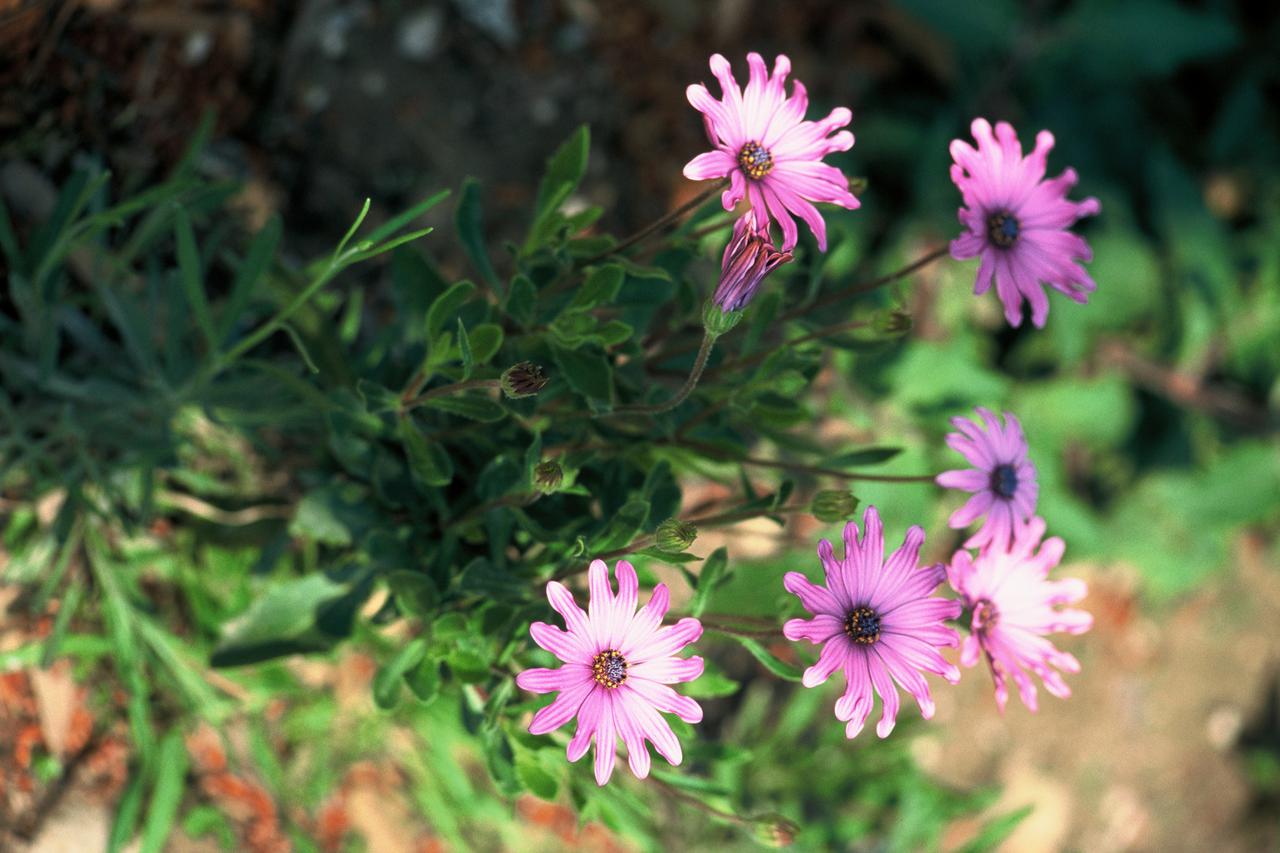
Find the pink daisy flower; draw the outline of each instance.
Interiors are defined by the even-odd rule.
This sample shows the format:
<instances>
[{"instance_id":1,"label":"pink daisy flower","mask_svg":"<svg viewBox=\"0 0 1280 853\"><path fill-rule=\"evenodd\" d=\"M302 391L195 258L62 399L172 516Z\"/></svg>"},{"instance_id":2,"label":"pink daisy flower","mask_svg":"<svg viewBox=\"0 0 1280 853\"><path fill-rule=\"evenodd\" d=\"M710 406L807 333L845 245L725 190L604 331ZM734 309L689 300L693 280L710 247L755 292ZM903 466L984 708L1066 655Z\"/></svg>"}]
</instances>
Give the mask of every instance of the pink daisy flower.
<instances>
[{"instance_id":1,"label":"pink daisy flower","mask_svg":"<svg viewBox=\"0 0 1280 853\"><path fill-rule=\"evenodd\" d=\"M748 53L749 79L744 92L735 80L728 60L718 53L710 58L710 69L721 85L722 97L717 101L702 83L688 86L687 99L702 115L714 150L694 157L683 169L684 176L695 181L730 177L730 186L722 195L723 208L730 211L746 196L763 229L776 220L783 233L783 253L795 248L798 236L793 214L808 223L822 251L826 250L825 220L811 202L830 202L852 210L860 205L848 188L848 179L839 169L821 162L828 153L849 150L855 142L852 133L841 129L851 122L851 110L841 106L819 122L804 121L808 103L805 87L797 80L789 98L784 84L791 67L787 56L777 56L771 77L760 54Z\"/></svg>"},{"instance_id":2,"label":"pink daisy flower","mask_svg":"<svg viewBox=\"0 0 1280 853\"><path fill-rule=\"evenodd\" d=\"M1034 514L1038 495L1035 466L1028 460L1028 447L1019 420L1006 411L1004 427L990 410L980 407L976 410L985 423L985 428L965 418L956 417L950 421L960 432L947 434L946 442L954 450L963 455L974 468L946 471L935 478L938 485L974 493L963 506L951 515L948 525L954 529L964 528L986 512L987 517L983 525L964 545L969 548L1006 547L1019 526Z\"/></svg>"},{"instance_id":3,"label":"pink daisy flower","mask_svg":"<svg viewBox=\"0 0 1280 853\"><path fill-rule=\"evenodd\" d=\"M859 539L857 522L849 521L844 530L845 558L836 560L830 541L821 540L817 550L825 571L826 586L815 585L799 572L788 572L784 579L785 589L799 597L805 608L815 615L813 619L793 619L784 624L783 634L790 640L824 644L817 662L803 673L803 684L810 688L825 682L837 669L843 669L847 688L835 706L836 718L846 722L846 737L853 738L861 731L871 711L875 692L880 695L884 711L875 731L883 739L894 729L900 703L895 681L915 698L925 719L930 719L936 709L922 671L934 673L955 684L961 677L958 668L943 659L937 648L959 644L958 633L943 622L961 613L960 602L930 595L945 577L942 565L918 568L919 552L925 537L921 527L911 526L902 545L885 561L882 523L874 506L866 508L863 520L865 534Z\"/></svg>"},{"instance_id":4,"label":"pink daisy flower","mask_svg":"<svg viewBox=\"0 0 1280 853\"><path fill-rule=\"evenodd\" d=\"M969 230L951 243L950 254L960 260L981 256L974 293L986 293L994 279L1008 322L1015 327L1021 324L1023 299L1030 303L1033 325L1043 328L1050 306L1042 282L1082 304L1097 286L1078 261L1091 261L1093 253L1084 238L1064 230L1081 218L1101 212L1098 200L1091 197L1079 202L1067 201L1066 194L1078 181L1073 168L1050 180L1044 180L1047 156L1055 141L1048 130L1037 134L1035 150L1025 158L1014 129L1006 122L997 123L994 133L985 118L972 121L971 131L978 144L977 150L963 140L953 140L949 148L953 158L950 176L963 195L964 207L959 208L959 219Z\"/></svg>"},{"instance_id":5,"label":"pink daisy flower","mask_svg":"<svg viewBox=\"0 0 1280 853\"><path fill-rule=\"evenodd\" d=\"M1045 637L1054 632L1080 634L1092 627L1092 615L1082 610L1058 607L1078 602L1088 594L1086 584L1078 579L1047 581L1048 572L1059 564L1064 550L1063 540L1055 536L1041 542L1046 523L1039 517L1033 519L1008 548L987 548L974 560L967 551L957 551L946 572L951 586L962 597L966 609L971 610L971 631L961 647L961 664L971 668L982 653L992 669L997 705L1003 712L1008 696L1006 678L1013 677L1023 702L1033 712L1037 710L1037 690L1027 670L1040 677L1048 692L1063 699L1070 696L1070 689L1057 670L1078 674L1081 665L1073 655L1057 650Z\"/></svg>"},{"instance_id":6,"label":"pink daisy flower","mask_svg":"<svg viewBox=\"0 0 1280 853\"><path fill-rule=\"evenodd\" d=\"M779 252L774 246L767 227L762 229L756 226L754 212L749 210L735 222L731 239L724 252L722 259L722 273L712 301L723 311L728 312L742 310L751 301L763 280L776 268L791 261L793 257L790 253Z\"/></svg>"},{"instance_id":7,"label":"pink daisy flower","mask_svg":"<svg viewBox=\"0 0 1280 853\"><path fill-rule=\"evenodd\" d=\"M548 734L577 716L578 726L566 749L569 760L576 763L586 752L594 735L595 745L594 773L599 786L608 783L616 760L616 737L623 738L630 768L638 778L646 778L651 767L646 739L673 765L681 764L682 749L669 725L658 712L673 713L690 724L702 720L702 710L694 700L676 693L668 684L694 680L703 673L702 657L679 658L675 655L702 636L702 625L697 619L685 618L671 626L659 627L670 603L666 585L657 585L648 603L637 612L638 578L632 565L626 561L616 563L617 595L613 594L605 562L596 559L589 566L589 606L584 614L565 585L552 580L546 587L551 606L563 617L568 631L537 621L529 628L534 641L566 664L558 669L535 668L522 671L515 680L522 689L535 693L560 692L553 702L535 713L529 728L531 735Z\"/></svg>"}]
</instances>

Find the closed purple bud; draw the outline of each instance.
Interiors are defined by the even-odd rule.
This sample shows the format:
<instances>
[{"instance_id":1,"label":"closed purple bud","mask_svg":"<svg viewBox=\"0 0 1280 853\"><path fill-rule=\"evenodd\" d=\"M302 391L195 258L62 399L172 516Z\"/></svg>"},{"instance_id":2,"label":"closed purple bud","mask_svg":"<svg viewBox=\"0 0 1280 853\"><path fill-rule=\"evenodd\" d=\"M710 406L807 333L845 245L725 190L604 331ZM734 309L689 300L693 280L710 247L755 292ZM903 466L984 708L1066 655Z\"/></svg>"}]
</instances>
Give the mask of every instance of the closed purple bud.
<instances>
[{"instance_id":1,"label":"closed purple bud","mask_svg":"<svg viewBox=\"0 0 1280 853\"><path fill-rule=\"evenodd\" d=\"M754 215L750 210L735 223L732 237L723 254L721 277L713 298L716 305L726 312L743 310L754 296L764 278L777 267L789 262L794 258L791 254L778 251L773 244L767 226L760 228L756 226Z\"/></svg>"}]
</instances>

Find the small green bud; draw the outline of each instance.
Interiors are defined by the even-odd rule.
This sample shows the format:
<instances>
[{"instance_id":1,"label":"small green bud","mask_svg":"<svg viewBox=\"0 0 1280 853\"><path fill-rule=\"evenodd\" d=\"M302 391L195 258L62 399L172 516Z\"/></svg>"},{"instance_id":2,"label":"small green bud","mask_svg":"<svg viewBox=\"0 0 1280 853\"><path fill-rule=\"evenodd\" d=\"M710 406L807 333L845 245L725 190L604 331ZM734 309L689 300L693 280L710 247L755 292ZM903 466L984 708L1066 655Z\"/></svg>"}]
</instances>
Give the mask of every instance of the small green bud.
<instances>
[{"instance_id":1,"label":"small green bud","mask_svg":"<svg viewBox=\"0 0 1280 853\"><path fill-rule=\"evenodd\" d=\"M501 374L500 382L504 395L512 400L536 395L549 381L545 372L540 366L528 361L522 361L510 367Z\"/></svg>"},{"instance_id":2,"label":"small green bud","mask_svg":"<svg viewBox=\"0 0 1280 853\"><path fill-rule=\"evenodd\" d=\"M698 531L694 525L678 519L670 518L661 523L658 527L656 533L656 545L660 550L670 553L679 553L688 549L696 539Z\"/></svg>"},{"instance_id":3,"label":"small green bud","mask_svg":"<svg viewBox=\"0 0 1280 853\"><path fill-rule=\"evenodd\" d=\"M852 517L860 501L849 490L821 490L815 494L811 504L811 514L820 521L826 523L835 523L846 520Z\"/></svg>"},{"instance_id":4,"label":"small green bud","mask_svg":"<svg viewBox=\"0 0 1280 853\"><path fill-rule=\"evenodd\" d=\"M913 328L913 322L910 314L899 309L892 309L876 315L875 327L880 334L891 335L900 335L905 334Z\"/></svg>"},{"instance_id":5,"label":"small green bud","mask_svg":"<svg viewBox=\"0 0 1280 853\"><path fill-rule=\"evenodd\" d=\"M856 176L849 179L849 192L856 197L859 197L866 193L868 186L868 179L864 176Z\"/></svg>"},{"instance_id":6,"label":"small green bud","mask_svg":"<svg viewBox=\"0 0 1280 853\"><path fill-rule=\"evenodd\" d=\"M535 487L544 494L549 494L558 490L562 483L564 478L563 470L556 460L545 460L535 466L533 478Z\"/></svg>"},{"instance_id":7,"label":"small green bud","mask_svg":"<svg viewBox=\"0 0 1280 853\"><path fill-rule=\"evenodd\" d=\"M771 813L757 816L752 819L753 830L757 840L767 846L777 848L787 847L793 844L801 828L794 822L778 814Z\"/></svg>"},{"instance_id":8,"label":"small green bud","mask_svg":"<svg viewBox=\"0 0 1280 853\"><path fill-rule=\"evenodd\" d=\"M703 311L703 325L707 332L714 336L718 337L733 329L740 321L743 315L743 311L735 311L725 312L712 301L708 301Z\"/></svg>"}]
</instances>

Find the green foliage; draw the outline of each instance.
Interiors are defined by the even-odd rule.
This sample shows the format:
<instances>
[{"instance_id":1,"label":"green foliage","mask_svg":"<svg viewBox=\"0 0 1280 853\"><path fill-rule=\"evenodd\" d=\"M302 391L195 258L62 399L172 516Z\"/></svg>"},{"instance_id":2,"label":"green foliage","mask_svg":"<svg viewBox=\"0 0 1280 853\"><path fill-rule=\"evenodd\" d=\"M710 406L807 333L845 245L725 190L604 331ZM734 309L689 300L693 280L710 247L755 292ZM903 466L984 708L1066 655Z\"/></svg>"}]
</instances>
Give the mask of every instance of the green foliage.
<instances>
[{"instance_id":1,"label":"green foliage","mask_svg":"<svg viewBox=\"0 0 1280 853\"><path fill-rule=\"evenodd\" d=\"M5 521L6 579L27 587L33 612L57 596L62 604L46 641L0 654L4 668L69 656L118 683L137 765L116 811L111 848L163 849L174 826L225 841L230 831L209 808L184 800L183 725L244 712L224 685L242 685L252 714L277 697L296 708L278 739L315 752L316 779L289 779L264 746L261 771L292 804L317 804L336 765L385 731L337 731L334 700L311 689L278 660L357 644L378 659L371 690L380 726L408 725L423 738L402 761L414 801L441 836L460 849L510 846L509 800L522 793L560 801L655 850L675 836L744 844L743 825L798 826L803 846L934 848L947 822L990 806L990 795L949 792L914 767L901 732L889 743L850 748L822 690L797 690L806 660L754 628L793 611L777 566L741 566L730 547L700 549L693 534L744 520L807 513L818 490L841 498L823 517L837 523L854 503L875 504L896 527L945 519L932 484L879 482L876 477L933 473L959 464L941 442L948 418L982 405L1014 411L1024 423L1042 484L1039 510L1075 557L1137 566L1153 598L1183 594L1226 565L1240 528L1280 522L1280 462L1273 440L1280 394L1280 263L1274 258L1280 211L1268 200L1228 223L1205 203L1206 191L1175 144L1132 153L1147 116L1119 122L1143 84L1167 88L1178 70L1219 57L1241 41L1237 25L1219 11L1150 0L1127 9L1082 2L1034 37L1042 60L1015 77L1074 158L1096 166L1086 191L1103 197L1105 215L1089 228L1099 289L1085 308L1055 297L1047 330L1007 332L986 300L971 297L972 265L946 265L921 302L857 285L912 261L921 238L953 233L942 151L970 116L943 104L932 124L886 110L859 129L859 151L880 175L916 163L901 188L916 210L831 216L831 252L822 258L805 242L743 315L704 315L727 225L700 242L687 228L613 255L614 235L587 233L602 211L570 202L586 175L591 134L582 126L547 161L522 245L501 253L486 230L480 182L461 182L452 227L475 280L450 281L431 258L441 255L415 223L446 197L442 192L366 231L367 203L332 253L294 264L279 217L254 234L227 232L229 187L197 181L187 160L165 182L121 200L109 175L87 168L70 175L47 216L20 222L0 204L0 249L8 276L0 311L0 493L16 508ZM632 558L646 583L684 577L675 612L721 622L701 643L708 671L681 691L705 701L716 738L676 722L687 762L653 775L725 820L680 811L673 829L650 789L620 781L598 790L587 767L565 765L563 738L527 736L527 715L548 701L516 689L513 673L551 661L529 641L529 622L555 620L542 591L550 578L575 584L591 558ZM949 3L915 0L903 5L954 36L954 70L965 80L1004 71L1032 13L1008 2L959 13ZM1217 167L1271 156L1252 138L1270 83L1246 70L1203 142ZM503 372L527 361L550 376L545 388L518 398L498 391ZM689 398L667 407L691 372L708 318L720 336ZM717 481L722 500L706 512L682 511L691 474ZM1024 814L991 818L970 848L995 847ZM837 439L819 438L812 421L832 415L850 426ZM159 602L179 602L183 625Z\"/></svg>"}]
</instances>

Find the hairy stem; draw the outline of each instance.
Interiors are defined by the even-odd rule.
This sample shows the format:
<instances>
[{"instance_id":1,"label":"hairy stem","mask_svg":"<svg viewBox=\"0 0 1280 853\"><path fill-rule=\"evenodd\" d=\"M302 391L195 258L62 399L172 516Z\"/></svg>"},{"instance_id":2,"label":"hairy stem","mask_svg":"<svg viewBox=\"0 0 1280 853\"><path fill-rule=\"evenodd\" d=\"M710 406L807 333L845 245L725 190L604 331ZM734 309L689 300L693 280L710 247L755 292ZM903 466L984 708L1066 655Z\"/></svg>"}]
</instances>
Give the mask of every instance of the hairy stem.
<instances>
[{"instance_id":1,"label":"hairy stem","mask_svg":"<svg viewBox=\"0 0 1280 853\"><path fill-rule=\"evenodd\" d=\"M778 469L839 478L846 480L893 483L926 483L934 481L935 475L901 475L850 473L839 469L747 456L738 456L715 446L685 439L673 444L728 461L752 466Z\"/></svg>"},{"instance_id":2,"label":"hairy stem","mask_svg":"<svg viewBox=\"0 0 1280 853\"><path fill-rule=\"evenodd\" d=\"M683 386L669 399L660 403L649 405L624 406L602 415L611 416L621 414L659 414L672 410L683 402L695 388L705 368L717 336L709 330L705 330L703 338L690 373Z\"/></svg>"}]
</instances>

